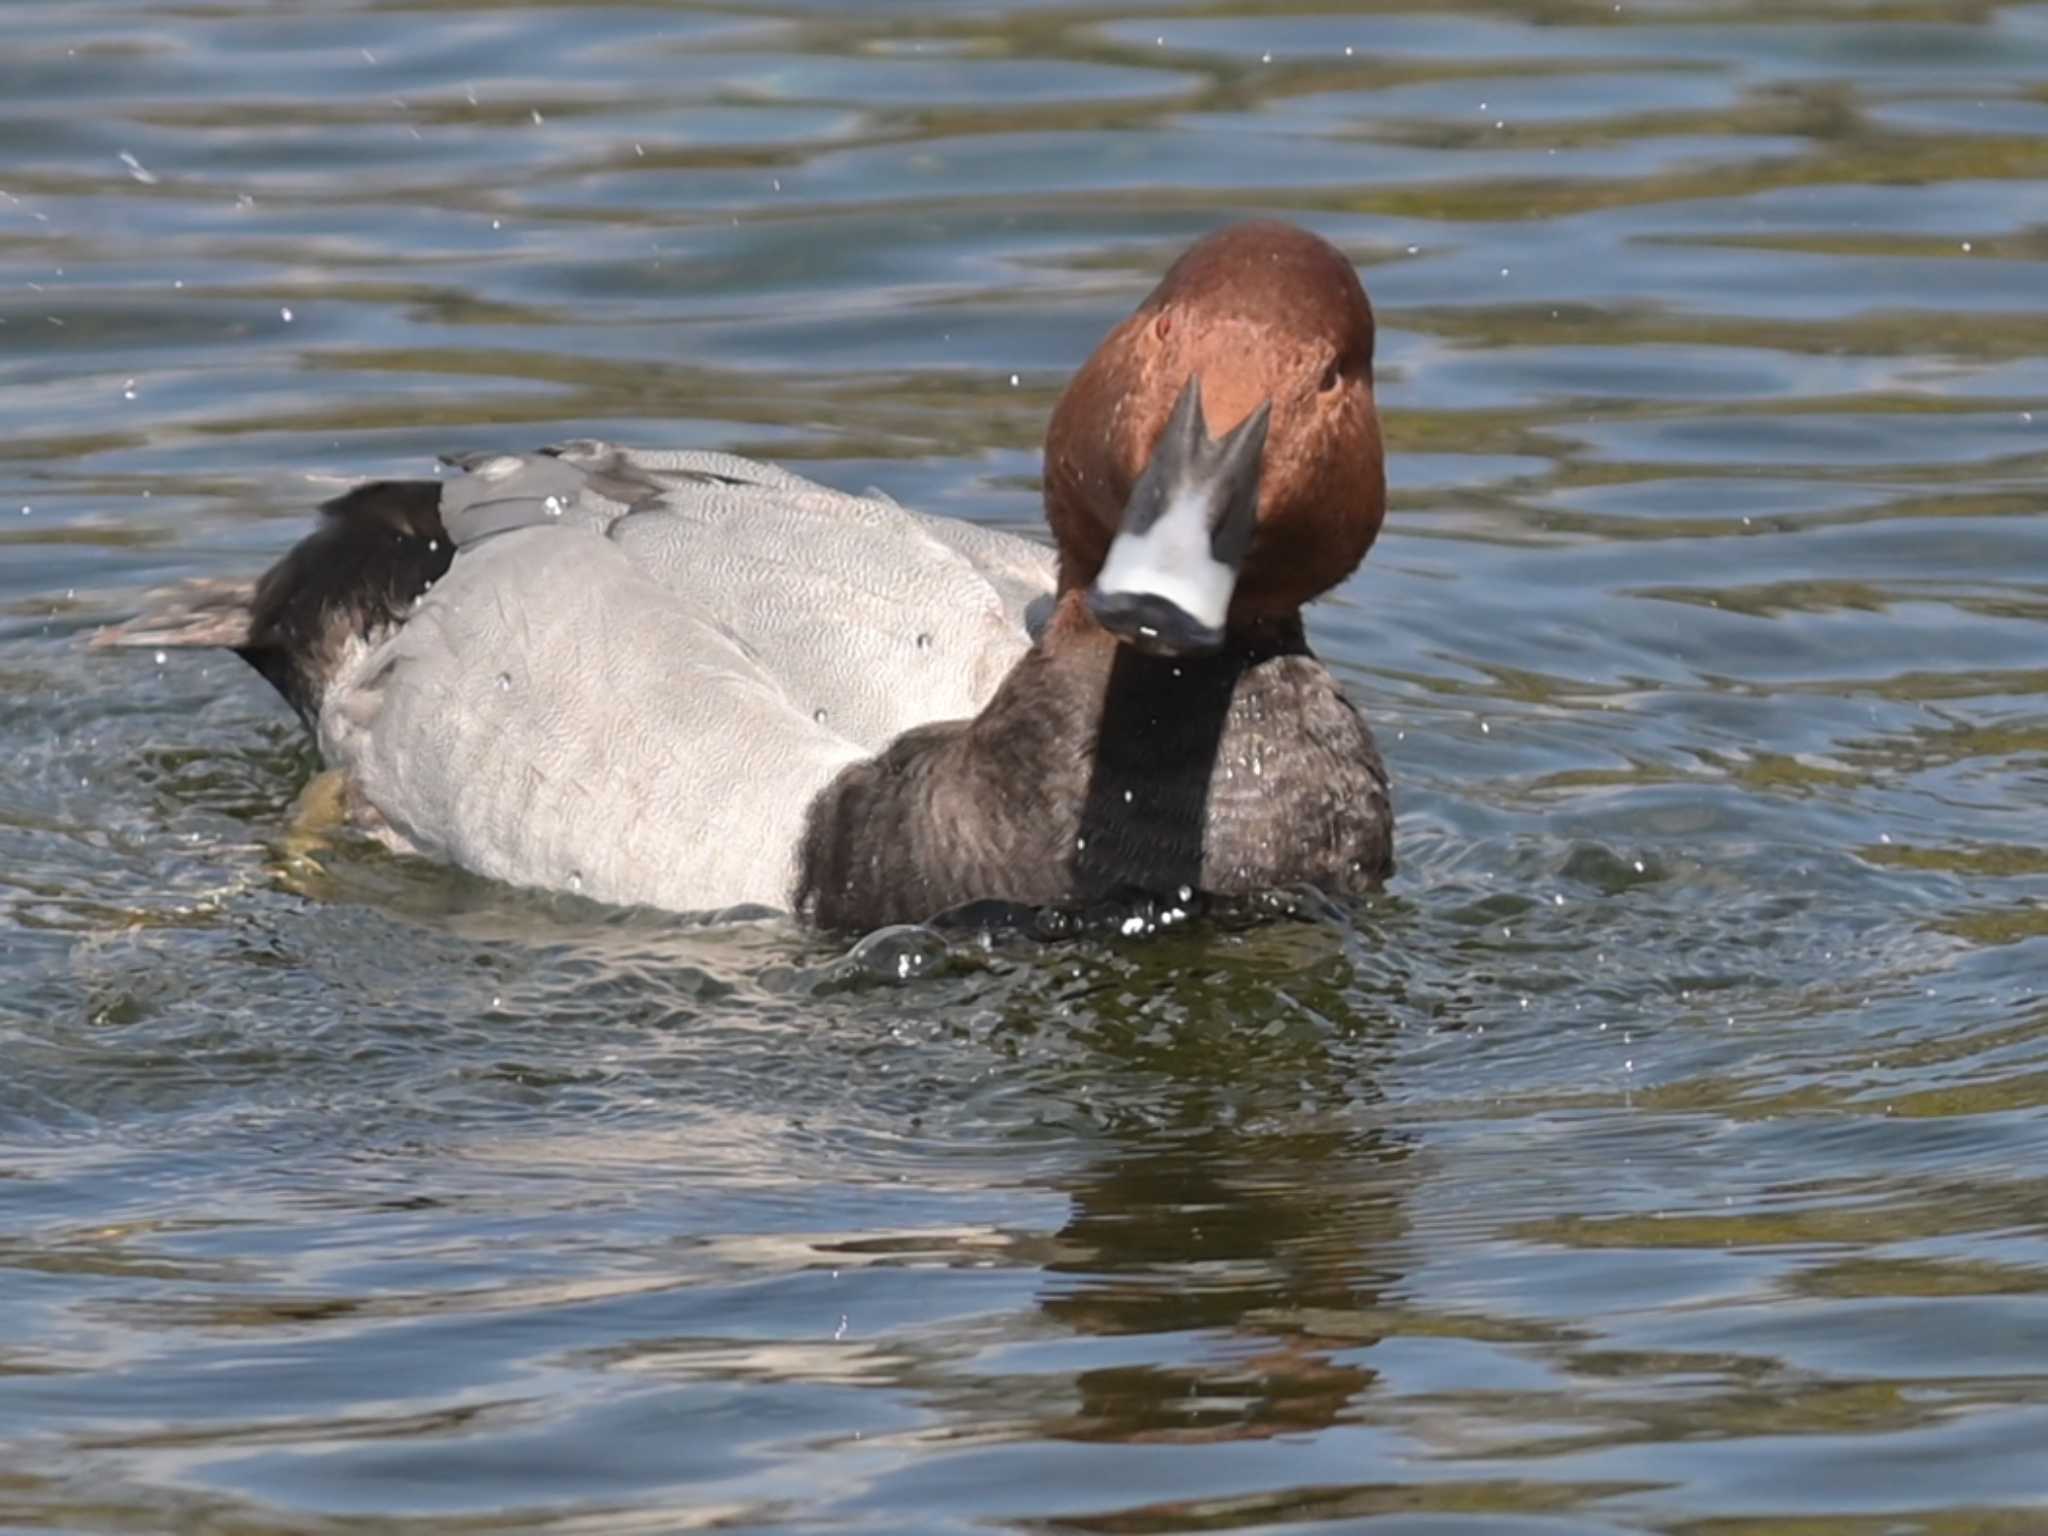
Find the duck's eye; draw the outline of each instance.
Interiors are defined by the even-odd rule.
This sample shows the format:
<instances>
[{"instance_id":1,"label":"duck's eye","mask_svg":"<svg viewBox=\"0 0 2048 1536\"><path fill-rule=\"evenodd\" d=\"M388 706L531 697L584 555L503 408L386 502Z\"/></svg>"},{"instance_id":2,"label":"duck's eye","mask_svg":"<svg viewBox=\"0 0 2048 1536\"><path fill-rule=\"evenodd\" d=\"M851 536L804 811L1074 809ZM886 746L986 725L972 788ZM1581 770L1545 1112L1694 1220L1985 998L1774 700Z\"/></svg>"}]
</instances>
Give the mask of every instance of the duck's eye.
<instances>
[{"instance_id":1,"label":"duck's eye","mask_svg":"<svg viewBox=\"0 0 2048 1536\"><path fill-rule=\"evenodd\" d=\"M1334 359L1326 366L1318 385L1319 392L1326 394L1336 389L1342 378L1342 371L1339 361Z\"/></svg>"}]
</instances>

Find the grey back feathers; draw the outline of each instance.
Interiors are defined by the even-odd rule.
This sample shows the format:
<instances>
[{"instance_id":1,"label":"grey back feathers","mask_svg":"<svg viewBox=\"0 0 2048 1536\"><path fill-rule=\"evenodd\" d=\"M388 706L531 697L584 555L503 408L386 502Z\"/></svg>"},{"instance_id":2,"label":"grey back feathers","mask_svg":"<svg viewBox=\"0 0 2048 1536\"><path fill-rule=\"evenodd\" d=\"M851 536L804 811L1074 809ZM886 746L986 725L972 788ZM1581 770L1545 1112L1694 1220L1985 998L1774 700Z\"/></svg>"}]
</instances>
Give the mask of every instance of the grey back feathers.
<instances>
[{"instance_id":1,"label":"grey back feathers","mask_svg":"<svg viewBox=\"0 0 2048 1536\"><path fill-rule=\"evenodd\" d=\"M1028 646L1027 620L1053 589L1053 552L1012 535L913 513L881 497L848 497L776 468L721 454L639 453L583 441L537 455L477 455L441 490L440 513L455 559L400 626L339 648L318 703L320 746L407 845L505 880L684 910L751 902L788 906L806 808L833 775L916 725L975 714Z\"/></svg>"}]
</instances>

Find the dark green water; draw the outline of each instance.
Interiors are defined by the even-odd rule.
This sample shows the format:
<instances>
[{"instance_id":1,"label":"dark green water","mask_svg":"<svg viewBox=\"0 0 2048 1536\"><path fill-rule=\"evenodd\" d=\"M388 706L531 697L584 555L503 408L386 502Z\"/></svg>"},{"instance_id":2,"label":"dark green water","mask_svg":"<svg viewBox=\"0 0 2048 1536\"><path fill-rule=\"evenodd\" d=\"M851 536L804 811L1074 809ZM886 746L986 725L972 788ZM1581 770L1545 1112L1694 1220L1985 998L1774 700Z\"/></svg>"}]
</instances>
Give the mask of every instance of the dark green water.
<instances>
[{"instance_id":1,"label":"dark green water","mask_svg":"<svg viewBox=\"0 0 2048 1536\"><path fill-rule=\"evenodd\" d=\"M2048 1527L2048 5L1519 1L1426 8L883 3L759 6L7 0L0 19L0 1529L108 1532L1184 1532L2010 1536ZM434 452L582 435L740 449L959 516L1033 526L1038 433L1065 374L1197 231L1258 210L1302 219L1354 254L1378 303L1395 510L1377 552L1312 625L1379 727L1400 794L1402 875L1369 911L1126 944L926 948L916 982L772 924L711 930L540 899L287 831L311 762L277 701L232 659L89 655L78 640L165 580L257 570L341 479L423 469Z\"/></svg>"}]
</instances>

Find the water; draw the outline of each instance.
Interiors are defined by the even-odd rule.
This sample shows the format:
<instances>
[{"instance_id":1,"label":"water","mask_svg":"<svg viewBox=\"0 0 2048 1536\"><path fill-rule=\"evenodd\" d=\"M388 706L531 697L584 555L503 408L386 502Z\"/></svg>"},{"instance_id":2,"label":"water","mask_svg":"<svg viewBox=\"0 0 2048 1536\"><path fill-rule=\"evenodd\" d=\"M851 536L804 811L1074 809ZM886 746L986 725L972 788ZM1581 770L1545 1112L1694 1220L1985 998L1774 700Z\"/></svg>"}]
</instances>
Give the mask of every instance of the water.
<instances>
[{"instance_id":1,"label":"water","mask_svg":"<svg viewBox=\"0 0 2048 1536\"><path fill-rule=\"evenodd\" d=\"M2048 6L1476 2L1387 13L1179 3L1121 13L1015 2L744 8L10 0L0 70L0 1288L0 1527L89 1531L864 1531L2018 1532L2048 1525L2048 850ZM1377 551L1312 628L1378 726L1399 791L1401 875L1368 910L1040 948L896 933L849 952L766 921L708 927L529 896L292 830L311 763L283 708L231 658L87 654L79 638L163 581L257 570L340 480L580 434L767 454L949 514L1033 527L1037 434L1064 375L1196 232L1251 211L1298 217L1357 258L1378 304L1395 510Z\"/></svg>"}]
</instances>

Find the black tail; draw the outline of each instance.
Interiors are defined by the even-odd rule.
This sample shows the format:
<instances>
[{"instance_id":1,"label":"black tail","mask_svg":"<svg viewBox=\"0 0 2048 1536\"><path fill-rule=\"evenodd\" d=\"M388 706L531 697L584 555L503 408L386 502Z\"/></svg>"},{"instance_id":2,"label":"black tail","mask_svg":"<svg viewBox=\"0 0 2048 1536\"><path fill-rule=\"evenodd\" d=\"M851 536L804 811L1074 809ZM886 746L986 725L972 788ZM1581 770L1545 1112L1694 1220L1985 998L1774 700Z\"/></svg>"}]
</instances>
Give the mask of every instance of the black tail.
<instances>
[{"instance_id":1,"label":"black tail","mask_svg":"<svg viewBox=\"0 0 2048 1536\"><path fill-rule=\"evenodd\" d=\"M433 481L381 481L360 485L320 506L320 524L262 576L251 600L247 639L233 648L283 695L310 729L315 729L321 696L350 639L364 639L405 619L418 599L448 570L454 553L439 512L443 485Z\"/></svg>"}]
</instances>

